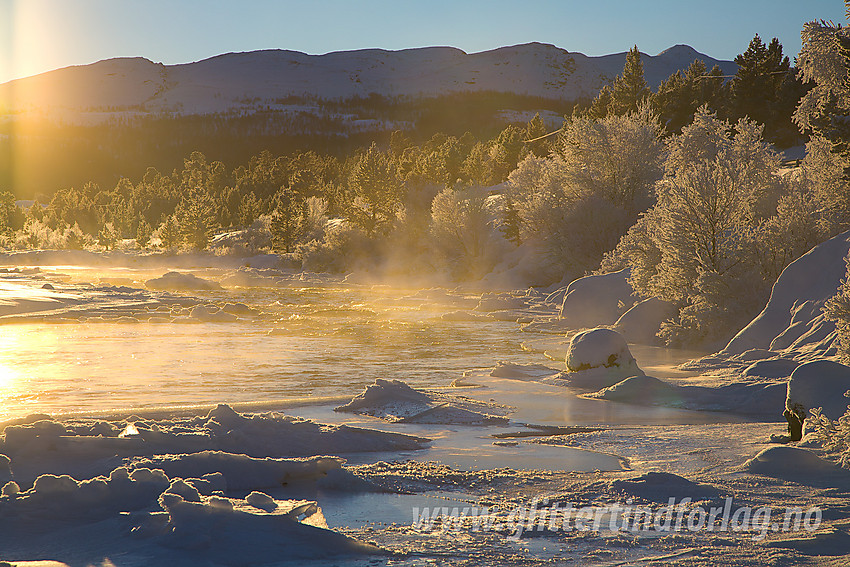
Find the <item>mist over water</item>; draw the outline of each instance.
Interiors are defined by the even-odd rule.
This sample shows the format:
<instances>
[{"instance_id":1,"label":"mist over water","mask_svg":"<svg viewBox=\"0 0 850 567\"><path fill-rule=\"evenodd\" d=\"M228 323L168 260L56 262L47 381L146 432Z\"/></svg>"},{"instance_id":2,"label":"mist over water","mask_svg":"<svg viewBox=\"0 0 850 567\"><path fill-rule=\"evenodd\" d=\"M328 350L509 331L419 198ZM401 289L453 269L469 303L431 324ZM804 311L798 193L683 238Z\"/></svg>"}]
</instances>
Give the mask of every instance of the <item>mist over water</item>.
<instances>
[{"instance_id":1,"label":"mist over water","mask_svg":"<svg viewBox=\"0 0 850 567\"><path fill-rule=\"evenodd\" d=\"M205 322L181 319L165 324L144 320L154 312L150 308L133 313L141 322L116 322L117 316L55 320L28 320L0 325L0 382L0 420L33 413L86 412L185 405L272 401L286 398L353 396L377 378L404 380L414 387L445 387L469 369L492 367L497 361L531 362L529 353L522 350L521 343L529 338L514 321L441 321L442 313L474 309L479 297L460 293L424 293L411 290L312 283L306 286L179 292L196 303L244 303L257 312L232 323ZM186 315L193 303L188 301L181 314Z\"/></svg>"}]
</instances>

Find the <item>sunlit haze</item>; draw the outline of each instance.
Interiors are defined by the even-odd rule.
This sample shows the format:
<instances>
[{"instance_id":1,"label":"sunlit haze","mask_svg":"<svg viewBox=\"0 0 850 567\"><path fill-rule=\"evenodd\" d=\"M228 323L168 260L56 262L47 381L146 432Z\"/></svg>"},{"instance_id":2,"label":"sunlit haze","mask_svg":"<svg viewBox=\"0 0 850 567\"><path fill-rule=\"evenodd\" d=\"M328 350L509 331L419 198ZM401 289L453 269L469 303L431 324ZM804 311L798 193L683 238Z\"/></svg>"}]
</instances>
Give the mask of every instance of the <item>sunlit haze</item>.
<instances>
[{"instance_id":1,"label":"sunlit haze","mask_svg":"<svg viewBox=\"0 0 850 567\"><path fill-rule=\"evenodd\" d=\"M778 36L788 55L795 56L800 47L800 30L804 22L816 19L844 20L841 2L824 0L761 0L742 2L720 0L712 3L672 0L645 2L590 2L535 0L522 3L500 1L403 3L375 0L364 2L328 1L315 2L269 1L228 2L217 0L118 2L103 0L1 0L0 5L0 82L72 65L86 64L113 57L139 56L167 64L191 62L227 52L275 48L295 50L313 54L365 48L399 49L435 45L455 46L469 53L536 41L591 55L625 52L636 43L642 51L653 55L675 44L687 44L718 59L731 59L744 50L755 32L767 39Z\"/></svg>"}]
</instances>

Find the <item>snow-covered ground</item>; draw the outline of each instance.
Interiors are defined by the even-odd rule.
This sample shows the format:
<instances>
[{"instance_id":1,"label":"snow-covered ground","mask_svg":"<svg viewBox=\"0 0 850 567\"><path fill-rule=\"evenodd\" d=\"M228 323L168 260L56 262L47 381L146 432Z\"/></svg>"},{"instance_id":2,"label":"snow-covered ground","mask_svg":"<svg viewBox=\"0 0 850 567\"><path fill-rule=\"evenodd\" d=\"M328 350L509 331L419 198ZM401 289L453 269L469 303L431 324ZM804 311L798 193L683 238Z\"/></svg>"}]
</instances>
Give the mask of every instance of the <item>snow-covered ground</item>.
<instances>
[{"instance_id":1,"label":"snow-covered ground","mask_svg":"<svg viewBox=\"0 0 850 567\"><path fill-rule=\"evenodd\" d=\"M577 284L566 290L482 293L469 289L404 289L276 268L271 258L251 260L255 266L178 259L169 266L144 258L130 265L89 267L59 258L36 271L18 256L0 276L0 403L0 561L58 561L68 565L339 565L535 565L539 564L840 565L850 550L846 501L850 494L850 473L833 465L810 443L796 447L771 443L771 435L783 434L788 376L805 360L744 351L762 366L750 370L741 356L680 351L626 342L609 329L580 334L565 321L582 293L610 311L605 322L616 329L626 310L620 287ZM577 379L576 374L601 369L629 370L611 383ZM803 387L788 397L800 401L813 393ZM633 526L639 510L654 521Z\"/></svg>"}]
</instances>

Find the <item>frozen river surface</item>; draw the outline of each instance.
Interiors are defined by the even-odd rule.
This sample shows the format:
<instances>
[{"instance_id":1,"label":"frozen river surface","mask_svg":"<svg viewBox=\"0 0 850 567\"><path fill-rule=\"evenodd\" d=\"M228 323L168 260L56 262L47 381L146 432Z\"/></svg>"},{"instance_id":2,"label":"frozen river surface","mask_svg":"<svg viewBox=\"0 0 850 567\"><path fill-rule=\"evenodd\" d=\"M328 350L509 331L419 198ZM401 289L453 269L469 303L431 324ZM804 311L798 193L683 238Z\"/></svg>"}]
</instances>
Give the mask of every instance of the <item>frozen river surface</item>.
<instances>
[{"instance_id":1,"label":"frozen river surface","mask_svg":"<svg viewBox=\"0 0 850 567\"><path fill-rule=\"evenodd\" d=\"M444 388L467 373L495 366L497 362L546 365L560 371L564 364L546 357L566 348L564 334L526 332L518 322L556 318L556 306L534 292L516 292L490 299L488 310L478 309L481 293L438 289L417 290L350 284L326 278L255 276L248 282L222 270L196 271L197 275L225 286L216 290L182 289L147 291L144 282L161 275L164 270L97 270L68 266L43 269L36 273L3 273L2 286L7 305L0 329L0 421L33 413L89 413L230 403L274 407L286 403L350 398L378 378L403 380L414 387ZM659 374L695 353L646 348L637 350L639 364ZM202 316L221 308L228 312L225 320ZM227 285L233 282L257 284L250 287Z\"/></svg>"}]
</instances>

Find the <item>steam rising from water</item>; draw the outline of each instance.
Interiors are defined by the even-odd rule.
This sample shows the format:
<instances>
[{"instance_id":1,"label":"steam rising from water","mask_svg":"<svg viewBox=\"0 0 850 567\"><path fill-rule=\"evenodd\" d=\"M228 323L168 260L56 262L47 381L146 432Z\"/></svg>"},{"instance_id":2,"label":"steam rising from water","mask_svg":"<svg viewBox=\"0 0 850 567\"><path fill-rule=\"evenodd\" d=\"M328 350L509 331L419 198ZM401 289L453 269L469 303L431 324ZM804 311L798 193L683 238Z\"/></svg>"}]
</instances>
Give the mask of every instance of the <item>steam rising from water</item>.
<instances>
[{"instance_id":1,"label":"steam rising from water","mask_svg":"<svg viewBox=\"0 0 850 567\"><path fill-rule=\"evenodd\" d=\"M284 398L355 395L376 378L401 379L414 386L443 387L469 369L493 366L496 360L527 362L528 355L519 347L527 337L513 321L442 321L441 314L474 309L479 297L440 290L420 292L316 282L284 287L182 292L168 295L171 306L155 303L128 307L108 304L99 310L69 313L60 318L28 318L0 326L0 420L38 412L82 412L181 405L270 401ZM217 306L239 302L254 309L231 323L201 321L188 317L194 304ZM95 295L109 300L109 290L95 289L81 292L87 299ZM156 324L166 314L172 322ZM116 273L106 272L99 277L115 277Z\"/></svg>"}]
</instances>

